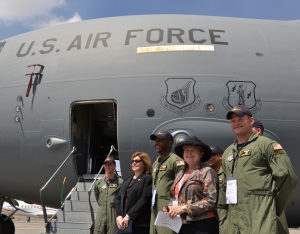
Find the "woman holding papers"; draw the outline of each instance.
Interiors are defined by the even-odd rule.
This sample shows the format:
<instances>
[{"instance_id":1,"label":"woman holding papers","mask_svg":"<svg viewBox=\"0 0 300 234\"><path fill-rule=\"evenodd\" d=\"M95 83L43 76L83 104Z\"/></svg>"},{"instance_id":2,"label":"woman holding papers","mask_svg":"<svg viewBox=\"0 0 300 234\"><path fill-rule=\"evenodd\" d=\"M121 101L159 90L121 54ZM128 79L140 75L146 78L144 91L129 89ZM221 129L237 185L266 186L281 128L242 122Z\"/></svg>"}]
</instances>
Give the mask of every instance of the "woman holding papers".
<instances>
[{"instance_id":1,"label":"woman holding papers","mask_svg":"<svg viewBox=\"0 0 300 234\"><path fill-rule=\"evenodd\" d=\"M218 181L218 177L214 170L204 164L211 157L212 153L210 147L202 142L196 137L191 137L186 140L178 143L175 147L175 151L178 156L183 157L186 163L185 170L179 172L175 179L170 191L172 200L170 205L164 208L164 211L168 212L170 217L175 218L178 214L182 219L182 226L179 232L181 234L203 233L212 234L219 234L219 225L217 219L216 205L218 192L217 193Z\"/></svg>"},{"instance_id":2,"label":"woman holding papers","mask_svg":"<svg viewBox=\"0 0 300 234\"><path fill-rule=\"evenodd\" d=\"M152 186L152 176L146 173L150 171L151 162L150 157L145 153L141 152L137 152L132 155L131 160L131 166L134 174L130 176L125 179L118 195L116 202L116 221L118 228L122 229L127 227L130 219L132 222L132 233L140 234L143 233L149 233L150 223L151 206Z\"/></svg>"}]
</instances>

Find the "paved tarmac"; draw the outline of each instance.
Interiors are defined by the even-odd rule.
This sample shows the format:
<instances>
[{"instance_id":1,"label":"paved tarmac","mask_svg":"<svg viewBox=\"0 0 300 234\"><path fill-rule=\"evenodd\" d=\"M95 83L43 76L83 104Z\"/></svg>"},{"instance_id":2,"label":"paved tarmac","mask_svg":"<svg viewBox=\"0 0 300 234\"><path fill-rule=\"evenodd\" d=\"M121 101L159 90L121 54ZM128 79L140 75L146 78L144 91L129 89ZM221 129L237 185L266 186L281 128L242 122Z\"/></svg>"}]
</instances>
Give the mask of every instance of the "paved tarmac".
<instances>
[{"instance_id":1,"label":"paved tarmac","mask_svg":"<svg viewBox=\"0 0 300 234\"><path fill-rule=\"evenodd\" d=\"M30 223L27 222L26 217L22 216L16 216L13 220L13 221L15 225L15 234L38 234L45 233L44 223L43 219L35 218L31 217L30 222Z\"/></svg>"},{"instance_id":2,"label":"paved tarmac","mask_svg":"<svg viewBox=\"0 0 300 234\"><path fill-rule=\"evenodd\" d=\"M26 218L27 217L20 216L16 216L13 220L16 229L15 234L38 234L45 233L44 223L43 219L33 218L31 218L30 223L27 223ZM291 227L290 232L290 234L300 234L300 229L292 229Z\"/></svg>"}]
</instances>

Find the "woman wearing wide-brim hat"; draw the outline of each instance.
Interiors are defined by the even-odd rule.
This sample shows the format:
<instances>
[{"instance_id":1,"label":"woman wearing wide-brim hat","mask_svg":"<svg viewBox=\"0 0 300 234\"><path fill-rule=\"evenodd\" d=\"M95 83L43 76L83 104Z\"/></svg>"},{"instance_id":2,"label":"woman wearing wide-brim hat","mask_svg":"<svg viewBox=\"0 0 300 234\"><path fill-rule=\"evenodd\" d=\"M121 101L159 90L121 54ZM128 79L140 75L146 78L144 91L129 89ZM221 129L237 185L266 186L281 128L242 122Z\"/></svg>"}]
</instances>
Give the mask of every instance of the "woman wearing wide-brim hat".
<instances>
[{"instance_id":1,"label":"woman wearing wide-brim hat","mask_svg":"<svg viewBox=\"0 0 300 234\"><path fill-rule=\"evenodd\" d=\"M211 158L212 154L210 147L202 142L196 137L194 136L176 144L175 151L178 156L183 157L186 163L185 170L179 172L175 179L170 191L172 200L170 205L164 208L164 211L169 212L170 217L173 218L180 214L183 224L178 234L191 234L196 233L219 234L219 226L217 218L216 205L218 193L217 189L218 185L218 176L212 169L204 164L207 160Z\"/></svg>"}]
</instances>

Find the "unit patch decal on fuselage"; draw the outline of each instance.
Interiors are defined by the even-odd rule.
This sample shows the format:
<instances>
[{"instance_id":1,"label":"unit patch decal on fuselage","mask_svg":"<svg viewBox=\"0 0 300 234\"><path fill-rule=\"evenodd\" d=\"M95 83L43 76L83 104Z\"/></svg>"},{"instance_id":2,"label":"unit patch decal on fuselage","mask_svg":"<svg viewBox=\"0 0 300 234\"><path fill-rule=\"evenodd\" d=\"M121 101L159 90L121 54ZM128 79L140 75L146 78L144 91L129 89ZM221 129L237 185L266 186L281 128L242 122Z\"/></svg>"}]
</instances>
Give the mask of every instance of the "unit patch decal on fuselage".
<instances>
[{"instance_id":1,"label":"unit patch decal on fuselage","mask_svg":"<svg viewBox=\"0 0 300 234\"><path fill-rule=\"evenodd\" d=\"M250 81L228 81L226 84L228 91L228 96L223 98L223 103L222 101L224 108L228 111L230 111L234 106L241 105L248 107L253 114L257 112L261 109L262 103L260 99L255 97L255 92L256 84Z\"/></svg>"},{"instance_id":2,"label":"unit patch decal on fuselage","mask_svg":"<svg viewBox=\"0 0 300 234\"><path fill-rule=\"evenodd\" d=\"M162 95L160 100L163 107L168 110L173 112L181 116L182 115L195 109L199 106L201 101L200 96L199 94L195 95L194 92L194 87L196 82L194 79L190 78L170 78L165 81L166 87L166 94Z\"/></svg>"}]
</instances>

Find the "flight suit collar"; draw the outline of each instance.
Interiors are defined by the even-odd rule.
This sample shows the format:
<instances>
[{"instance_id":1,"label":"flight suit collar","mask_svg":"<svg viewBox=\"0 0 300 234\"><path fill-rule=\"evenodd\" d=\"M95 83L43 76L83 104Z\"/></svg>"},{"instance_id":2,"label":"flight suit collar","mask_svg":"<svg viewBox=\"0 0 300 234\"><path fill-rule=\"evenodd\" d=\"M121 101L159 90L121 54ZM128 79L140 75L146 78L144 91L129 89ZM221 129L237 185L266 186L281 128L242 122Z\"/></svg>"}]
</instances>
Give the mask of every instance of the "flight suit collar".
<instances>
[{"instance_id":1,"label":"flight suit collar","mask_svg":"<svg viewBox=\"0 0 300 234\"><path fill-rule=\"evenodd\" d=\"M172 152L170 152L168 156L161 161L160 160L160 155L157 159L157 162L160 164L164 163L172 154Z\"/></svg>"},{"instance_id":2,"label":"flight suit collar","mask_svg":"<svg viewBox=\"0 0 300 234\"><path fill-rule=\"evenodd\" d=\"M223 175L223 170L222 166L221 166L217 174L219 177L222 173Z\"/></svg>"},{"instance_id":3,"label":"flight suit collar","mask_svg":"<svg viewBox=\"0 0 300 234\"><path fill-rule=\"evenodd\" d=\"M244 147L248 144L257 139L259 136L257 133L252 133L252 134L247 141L243 146ZM233 144L234 147L233 148L234 151L237 151L237 143L238 145L237 140L235 140Z\"/></svg>"},{"instance_id":4,"label":"flight suit collar","mask_svg":"<svg viewBox=\"0 0 300 234\"><path fill-rule=\"evenodd\" d=\"M109 183L108 187L109 186L110 188L109 193L112 194L116 192L117 191L118 191L119 186L120 188L119 181L118 182L119 178L115 173L113 180Z\"/></svg>"}]
</instances>

